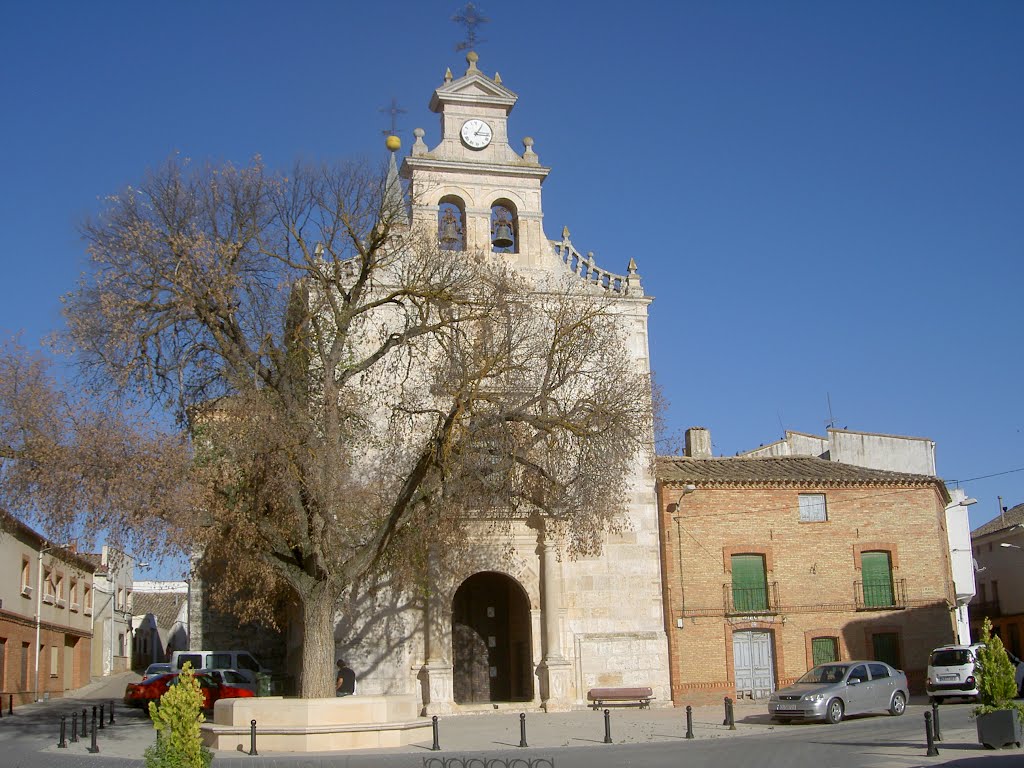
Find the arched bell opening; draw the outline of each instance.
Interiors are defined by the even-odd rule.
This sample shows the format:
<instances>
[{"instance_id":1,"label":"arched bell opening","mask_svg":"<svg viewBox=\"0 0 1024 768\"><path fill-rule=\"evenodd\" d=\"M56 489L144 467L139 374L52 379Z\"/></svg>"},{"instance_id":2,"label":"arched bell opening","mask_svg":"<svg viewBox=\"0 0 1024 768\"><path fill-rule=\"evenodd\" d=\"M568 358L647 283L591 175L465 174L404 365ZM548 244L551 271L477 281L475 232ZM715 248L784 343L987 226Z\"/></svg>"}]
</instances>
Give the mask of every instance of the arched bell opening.
<instances>
[{"instance_id":1,"label":"arched bell opening","mask_svg":"<svg viewBox=\"0 0 1024 768\"><path fill-rule=\"evenodd\" d=\"M518 218L515 206L509 200L497 200L491 207L491 237L492 251L506 253L518 253L519 234Z\"/></svg>"},{"instance_id":2,"label":"arched bell opening","mask_svg":"<svg viewBox=\"0 0 1024 768\"><path fill-rule=\"evenodd\" d=\"M494 572L480 572L466 579L456 592L452 603L453 692L455 702L461 704L512 701L529 701L533 699L533 665L531 653L531 617L529 600L522 586L509 576Z\"/></svg>"},{"instance_id":3,"label":"arched bell opening","mask_svg":"<svg viewBox=\"0 0 1024 768\"><path fill-rule=\"evenodd\" d=\"M460 198L453 196L446 196L439 201L438 214L438 238L441 249L447 250L462 251L466 250L465 243L466 222L464 202Z\"/></svg>"}]
</instances>

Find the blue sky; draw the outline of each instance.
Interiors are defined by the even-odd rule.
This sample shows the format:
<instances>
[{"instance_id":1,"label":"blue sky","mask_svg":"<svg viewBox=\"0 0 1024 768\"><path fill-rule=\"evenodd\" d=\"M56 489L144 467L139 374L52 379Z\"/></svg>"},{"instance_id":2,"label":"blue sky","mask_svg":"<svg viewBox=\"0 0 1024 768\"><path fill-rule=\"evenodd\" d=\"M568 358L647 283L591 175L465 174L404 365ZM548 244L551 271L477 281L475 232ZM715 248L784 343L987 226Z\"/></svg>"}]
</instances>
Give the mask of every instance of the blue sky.
<instances>
[{"instance_id":1,"label":"blue sky","mask_svg":"<svg viewBox=\"0 0 1024 768\"><path fill-rule=\"evenodd\" d=\"M478 4L492 21L481 29L480 66L521 96L509 122L514 144L528 134L551 174L544 187L545 229L553 239L568 225L576 245L616 272L634 257L650 295L652 365L671 402L671 425L710 427L716 454L729 455L779 438L783 428L822 434L831 408L837 427L934 438L942 478L969 481L972 527L996 515L998 494L1008 507L1024 501L1021 325L1019 299L1024 265L1024 2L651 2L639 5L521 1ZM22 331L30 344L60 325L59 296L72 289L85 261L76 225L111 194L175 152L197 159L245 161L258 153L275 168L302 159L385 158L381 137L392 96L408 112L398 118L406 149L417 126L436 144L440 121L426 107L447 66L457 75L466 70L451 2L298 2L8 3L0 19L0 143L5 151L0 188L1 334Z\"/></svg>"}]
</instances>

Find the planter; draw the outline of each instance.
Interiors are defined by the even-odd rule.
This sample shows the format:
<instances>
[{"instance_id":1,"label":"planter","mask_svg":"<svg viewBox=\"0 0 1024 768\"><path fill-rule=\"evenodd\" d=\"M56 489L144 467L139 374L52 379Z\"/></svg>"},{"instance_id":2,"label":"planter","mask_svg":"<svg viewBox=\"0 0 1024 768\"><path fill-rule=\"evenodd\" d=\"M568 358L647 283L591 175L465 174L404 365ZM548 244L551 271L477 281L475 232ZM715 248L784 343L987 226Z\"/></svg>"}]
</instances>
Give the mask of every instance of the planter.
<instances>
[{"instance_id":1,"label":"planter","mask_svg":"<svg viewBox=\"0 0 1024 768\"><path fill-rule=\"evenodd\" d=\"M1019 748L1022 742L1022 728L1020 719L1016 710L1000 710L976 716L978 738L979 742L989 749L996 749L1013 743Z\"/></svg>"}]
</instances>

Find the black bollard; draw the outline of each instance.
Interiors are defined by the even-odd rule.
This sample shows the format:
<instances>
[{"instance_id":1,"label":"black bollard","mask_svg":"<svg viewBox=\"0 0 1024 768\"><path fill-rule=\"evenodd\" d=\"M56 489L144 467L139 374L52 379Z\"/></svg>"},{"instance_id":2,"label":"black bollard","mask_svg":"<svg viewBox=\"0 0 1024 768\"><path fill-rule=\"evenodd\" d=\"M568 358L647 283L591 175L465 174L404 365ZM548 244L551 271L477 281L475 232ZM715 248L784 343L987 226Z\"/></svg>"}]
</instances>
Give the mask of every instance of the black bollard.
<instances>
[{"instance_id":1,"label":"black bollard","mask_svg":"<svg viewBox=\"0 0 1024 768\"><path fill-rule=\"evenodd\" d=\"M258 756L256 745L256 720L252 718L250 726L250 749L248 754L251 756Z\"/></svg>"},{"instance_id":2,"label":"black bollard","mask_svg":"<svg viewBox=\"0 0 1024 768\"><path fill-rule=\"evenodd\" d=\"M60 725L60 738L58 744L58 748L67 748L66 731L66 716L62 714Z\"/></svg>"},{"instance_id":3,"label":"black bollard","mask_svg":"<svg viewBox=\"0 0 1024 768\"><path fill-rule=\"evenodd\" d=\"M88 736L87 717L87 709L83 708L82 712L81 721L81 735L83 739Z\"/></svg>"},{"instance_id":4,"label":"black bollard","mask_svg":"<svg viewBox=\"0 0 1024 768\"><path fill-rule=\"evenodd\" d=\"M939 755L939 751L935 745L933 738L932 721L932 713L928 711L925 711L924 716L925 720L927 747L927 751L926 756L930 757Z\"/></svg>"},{"instance_id":5,"label":"black bollard","mask_svg":"<svg viewBox=\"0 0 1024 768\"><path fill-rule=\"evenodd\" d=\"M433 751L440 751L439 740L438 716L434 715L432 719L433 743L431 749Z\"/></svg>"},{"instance_id":6,"label":"black bollard","mask_svg":"<svg viewBox=\"0 0 1024 768\"><path fill-rule=\"evenodd\" d=\"M695 738L694 736L693 729L692 706L687 705L686 709L686 713L687 729L685 737L687 739L691 739Z\"/></svg>"},{"instance_id":7,"label":"black bollard","mask_svg":"<svg viewBox=\"0 0 1024 768\"><path fill-rule=\"evenodd\" d=\"M610 724L610 712L607 708L604 711L604 722L605 728L604 743L612 743Z\"/></svg>"},{"instance_id":8,"label":"black bollard","mask_svg":"<svg viewBox=\"0 0 1024 768\"><path fill-rule=\"evenodd\" d=\"M109 724L115 724L114 704L114 700L110 700L109 705Z\"/></svg>"},{"instance_id":9,"label":"black bollard","mask_svg":"<svg viewBox=\"0 0 1024 768\"><path fill-rule=\"evenodd\" d=\"M932 724L934 740L937 741L942 741L941 733L939 713L937 700L933 700L931 704L932 712Z\"/></svg>"},{"instance_id":10,"label":"black bollard","mask_svg":"<svg viewBox=\"0 0 1024 768\"><path fill-rule=\"evenodd\" d=\"M727 695L724 699L724 713L723 726L727 726L729 723L729 707L730 699Z\"/></svg>"},{"instance_id":11,"label":"black bollard","mask_svg":"<svg viewBox=\"0 0 1024 768\"><path fill-rule=\"evenodd\" d=\"M74 712L72 716L72 728L71 743L78 743L78 719L77 712Z\"/></svg>"},{"instance_id":12,"label":"black bollard","mask_svg":"<svg viewBox=\"0 0 1024 768\"><path fill-rule=\"evenodd\" d=\"M519 747L524 748L528 746L526 735L526 717L525 713L520 713L520 729L521 735Z\"/></svg>"},{"instance_id":13,"label":"black bollard","mask_svg":"<svg viewBox=\"0 0 1024 768\"><path fill-rule=\"evenodd\" d=\"M101 704L99 712L99 723L98 727L101 729L105 728L104 722L105 720L105 704Z\"/></svg>"},{"instance_id":14,"label":"black bollard","mask_svg":"<svg viewBox=\"0 0 1024 768\"><path fill-rule=\"evenodd\" d=\"M726 698L727 722L723 724L727 724L730 730L736 730L734 710L734 701L730 698Z\"/></svg>"},{"instance_id":15,"label":"black bollard","mask_svg":"<svg viewBox=\"0 0 1024 768\"><path fill-rule=\"evenodd\" d=\"M97 741L96 709L94 705L92 714L93 720L91 730L91 744L87 751L92 754L96 754L100 752Z\"/></svg>"},{"instance_id":16,"label":"black bollard","mask_svg":"<svg viewBox=\"0 0 1024 768\"><path fill-rule=\"evenodd\" d=\"M8 715L13 715L13 695L12 693L9 697L9 706ZM2 699L0 699L0 706L2 706Z\"/></svg>"}]
</instances>

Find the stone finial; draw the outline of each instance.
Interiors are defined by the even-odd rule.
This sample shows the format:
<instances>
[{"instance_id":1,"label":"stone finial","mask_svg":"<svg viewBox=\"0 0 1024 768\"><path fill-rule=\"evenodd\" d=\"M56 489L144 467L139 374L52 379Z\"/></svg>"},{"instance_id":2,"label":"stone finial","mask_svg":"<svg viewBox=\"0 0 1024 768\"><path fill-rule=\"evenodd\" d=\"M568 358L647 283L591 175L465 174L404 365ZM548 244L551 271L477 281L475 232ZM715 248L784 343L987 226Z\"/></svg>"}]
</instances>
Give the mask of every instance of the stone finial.
<instances>
[{"instance_id":1,"label":"stone finial","mask_svg":"<svg viewBox=\"0 0 1024 768\"><path fill-rule=\"evenodd\" d=\"M643 289L635 260L630 258L627 269L627 274L625 282L625 291L628 295L643 296Z\"/></svg>"},{"instance_id":2,"label":"stone finial","mask_svg":"<svg viewBox=\"0 0 1024 768\"><path fill-rule=\"evenodd\" d=\"M453 76L450 67L446 69L444 77L444 82L449 83L453 80Z\"/></svg>"},{"instance_id":3,"label":"stone finial","mask_svg":"<svg viewBox=\"0 0 1024 768\"><path fill-rule=\"evenodd\" d=\"M473 72L478 71L477 64L479 57L474 51L469 51L466 55L466 59L468 66L467 75Z\"/></svg>"},{"instance_id":4,"label":"stone finial","mask_svg":"<svg viewBox=\"0 0 1024 768\"><path fill-rule=\"evenodd\" d=\"M563 226L562 235L563 240L568 241L570 237L570 232L567 226Z\"/></svg>"},{"instance_id":5,"label":"stone finial","mask_svg":"<svg viewBox=\"0 0 1024 768\"><path fill-rule=\"evenodd\" d=\"M636 274L638 270L637 265L634 259L630 258L627 269L628 274Z\"/></svg>"},{"instance_id":6,"label":"stone finial","mask_svg":"<svg viewBox=\"0 0 1024 768\"><path fill-rule=\"evenodd\" d=\"M499 73L496 71L493 79L496 84L502 84L502 81Z\"/></svg>"},{"instance_id":7,"label":"stone finial","mask_svg":"<svg viewBox=\"0 0 1024 768\"><path fill-rule=\"evenodd\" d=\"M412 154L417 155L427 153L428 149L423 139L425 132L423 128L414 128L413 133L415 138L412 150Z\"/></svg>"},{"instance_id":8,"label":"stone finial","mask_svg":"<svg viewBox=\"0 0 1024 768\"><path fill-rule=\"evenodd\" d=\"M528 136L523 138L524 151L523 158L528 161L534 163L538 162L538 155L533 151L534 139Z\"/></svg>"},{"instance_id":9,"label":"stone finial","mask_svg":"<svg viewBox=\"0 0 1024 768\"><path fill-rule=\"evenodd\" d=\"M317 242L315 248L314 254L317 259L322 259L324 252L324 246L322 242Z\"/></svg>"}]
</instances>

